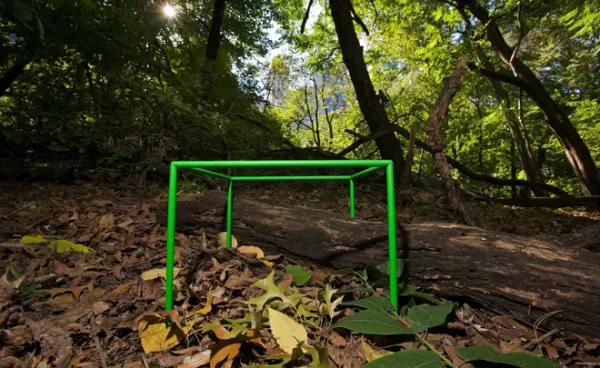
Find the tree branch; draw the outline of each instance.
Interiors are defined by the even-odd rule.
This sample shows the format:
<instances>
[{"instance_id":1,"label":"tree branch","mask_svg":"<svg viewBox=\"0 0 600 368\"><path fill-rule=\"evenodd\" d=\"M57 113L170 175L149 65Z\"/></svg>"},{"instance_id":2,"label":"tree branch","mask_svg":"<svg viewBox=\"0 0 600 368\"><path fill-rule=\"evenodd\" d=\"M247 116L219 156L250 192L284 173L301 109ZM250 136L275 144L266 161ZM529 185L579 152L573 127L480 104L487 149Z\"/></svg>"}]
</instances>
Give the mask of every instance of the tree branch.
<instances>
[{"instance_id":1,"label":"tree branch","mask_svg":"<svg viewBox=\"0 0 600 368\"><path fill-rule=\"evenodd\" d=\"M306 24L308 20L311 8L313 4L314 0L310 0L306 10L302 21L300 33L303 34L305 29Z\"/></svg>"},{"instance_id":2,"label":"tree branch","mask_svg":"<svg viewBox=\"0 0 600 368\"><path fill-rule=\"evenodd\" d=\"M494 79L506 83L514 85L521 88L525 90L529 90L533 87L524 80L519 77L517 77L503 73L483 68L477 65L470 61L467 65L468 65L469 70L476 72L481 75L487 78Z\"/></svg>"},{"instance_id":3,"label":"tree branch","mask_svg":"<svg viewBox=\"0 0 600 368\"><path fill-rule=\"evenodd\" d=\"M352 14L353 18L353 19L362 29L364 33L368 36L370 35L370 33L367 27L360 17L357 14L353 6L352 1L353 0L348 0L350 6L350 10Z\"/></svg>"},{"instance_id":4,"label":"tree branch","mask_svg":"<svg viewBox=\"0 0 600 368\"><path fill-rule=\"evenodd\" d=\"M451 157L446 156L447 161L454 168L466 176L476 181L480 181L499 186L521 186L530 189L538 189L545 190L560 197L573 197L561 189L551 185L543 183L536 183L525 180L514 180L498 178L491 176L475 172ZM350 149L348 152L369 141L394 132L400 134L406 139L410 139L410 132L402 127L393 124L389 124L388 126L377 132L367 137L363 136L348 130L346 132L360 138L358 140L338 154ZM419 139L415 139L415 145L421 148L431 154L436 154L435 150L427 144Z\"/></svg>"}]
</instances>

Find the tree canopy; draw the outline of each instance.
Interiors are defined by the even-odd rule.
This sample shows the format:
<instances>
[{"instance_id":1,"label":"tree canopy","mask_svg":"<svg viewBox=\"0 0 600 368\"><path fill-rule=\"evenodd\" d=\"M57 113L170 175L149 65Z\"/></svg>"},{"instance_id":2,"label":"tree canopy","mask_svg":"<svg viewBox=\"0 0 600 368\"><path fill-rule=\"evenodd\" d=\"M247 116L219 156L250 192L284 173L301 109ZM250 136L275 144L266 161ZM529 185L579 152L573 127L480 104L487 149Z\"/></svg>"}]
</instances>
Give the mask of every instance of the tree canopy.
<instances>
[{"instance_id":1,"label":"tree canopy","mask_svg":"<svg viewBox=\"0 0 600 368\"><path fill-rule=\"evenodd\" d=\"M510 186L494 186L471 179L482 177L551 185L573 195L600 194L600 178L597 168L600 158L600 6L590 1L501 0L485 2L473 0L368 0L326 0L172 1L176 14L171 19L162 14L163 1L1 0L0 5L0 156L33 159L67 159L102 168L117 176L133 171L163 170L172 159L253 159L281 149L308 149L317 154L350 158L392 158L402 170L410 146L401 131L415 130L416 139L431 145L426 128L441 91L462 57L468 64L441 120L442 149L453 168L465 167L452 174L466 185L500 197L511 194ZM423 145L416 147L408 181L418 185L439 185L439 172ZM548 195L544 188L524 186L536 196Z\"/></svg>"}]
</instances>

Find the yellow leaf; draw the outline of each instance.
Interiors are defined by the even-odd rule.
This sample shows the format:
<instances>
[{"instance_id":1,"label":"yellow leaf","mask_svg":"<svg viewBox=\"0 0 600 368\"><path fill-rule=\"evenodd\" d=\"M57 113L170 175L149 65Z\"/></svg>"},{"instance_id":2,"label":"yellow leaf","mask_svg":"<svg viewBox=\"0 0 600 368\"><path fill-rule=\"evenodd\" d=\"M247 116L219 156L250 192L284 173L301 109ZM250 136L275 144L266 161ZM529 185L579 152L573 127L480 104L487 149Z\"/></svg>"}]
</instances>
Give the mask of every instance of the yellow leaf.
<instances>
[{"instance_id":1,"label":"yellow leaf","mask_svg":"<svg viewBox=\"0 0 600 368\"><path fill-rule=\"evenodd\" d=\"M380 349L376 349L372 347L367 343L363 340L362 342L362 346L365 353L365 357L368 363L369 362L370 362L388 355L392 354L392 352Z\"/></svg>"},{"instance_id":2,"label":"yellow leaf","mask_svg":"<svg viewBox=\"0 0 600 368\"><path fill-rule=\"evenodd\" d=\"M211 312L212 308L212 296L208 293L207 298L206 305L202 308L198 310L192 312L188 314L187 318L189 319L193 319L195 317L199 315L205 315Z\"/></svg>"},{"instance_id":3,"label":"yellow leaf","mask_svg":"<svg viewBox=\"0 0 600 368\"><path fill-rule=\"evenodd\" d=\"M269 313L269 321L272 333L281 349L285 352L291 355L294 349L298 347L301 344L307 342L308 338L305 328L300 324L290 317L278 311L271 308L267 308Z\"/></svg>"},{"instance_id":4,"label":"yellow leaf","mask_svg":"<svg viewBox=\"0 0 600 368\"><path fill-rule=\"evenodd\" d=\"M254 254L259 259L264 258L265 254L264 254L263 250L258 247L254 246L241 246L237 248L239 252L246 255L250 255Z\"/></svg>"},{"instance_id":5,"label":"yellow leaf","mask_svg":"<svg viewBox=\"0 0 600 368\"><path fill-rule=\"evenodd\" d=\"M42 244L47 243L47 241L42 235L32 236L26 235L20 240L21 244Z\"/></svg>"},{"instance_id":6,"label":"yellow leaf","mask_svg":"<svg viewBox=\"0 0 600 368\"><path fill-rule=\"evenodd\" d=\"M62 253L66 251L71 251L79 253L91 253L91 250L87 247L81 244L77 244L66 240L58 240L50 242L49 247L51 248L55 247L56 253Z\"/></svg>"},{"instance_id":7,"label":"yellow leaf","mask_svg":"<svg viewBox=\"0 0 600 368\"><path fill-rule=\"evenodd\" d=\"M146 281L153 280L160 277L161 278L166 278L166 268L156 268L158 269L154 269L146 271L142 273L141 278ZM177 277L181 269L176 267L173 269L174 275L173 277Z\"/></svg>"},{"instance_id":8,"label":"yellow leaf","mask_svg":"<svg viewBox=\"0 0 600 368\"><path fill-rule=\"evenodd\" d=\"M177 345L191 331L192 325L185 325L180 328L174 323L169 325L168 321L164 319L159 313L154 313L143 316L139 323L138 328L139 335L144 352L147 353L165 351Z\"/></svg>"},{"instance_id":9,"label":"yellow leaf","mask_svg":"<svg viewBox=\"0 0 600 368\"><path fill-rule=\"evenodd\" d=\"M220 232L217 236L217 243L220 248L225 248L227 243L227 233L225 232ZM232 248L237 248L238 244L237 240L233 234L231 236L231 240Z\"/></svg>"},{"instance_id":10,"label":"yellow leaf","mask_svg":"<svg viewBox=\"0 0 600 368\"><path fill-rule=\"evenodd\" d=\"M272 268L274 265L274 263L266 260L261 260L264 265L270 268Z\"/></svg>"}]
</instances>

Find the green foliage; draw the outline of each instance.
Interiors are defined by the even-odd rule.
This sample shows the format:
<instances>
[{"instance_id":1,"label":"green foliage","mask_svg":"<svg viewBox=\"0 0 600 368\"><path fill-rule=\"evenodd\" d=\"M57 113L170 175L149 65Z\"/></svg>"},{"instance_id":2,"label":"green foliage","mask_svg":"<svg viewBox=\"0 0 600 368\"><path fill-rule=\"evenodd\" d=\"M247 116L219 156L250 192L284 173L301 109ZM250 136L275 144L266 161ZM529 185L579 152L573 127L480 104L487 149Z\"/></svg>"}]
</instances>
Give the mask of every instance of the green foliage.
<instances>
[{"instance_id":1,"label":"green foliage","mask_svg":"<svg viewBox=\"0 0 600 368\"><path fill-rule=\"evenodd\" d=\"M365 365L365 368L442 368L443 364L438 354L430 351L416 350L403 350L375 360Z\"/></svg>"},{"instance_id":2,"label":"green foliage","mask_svg":"<svg viewBox=\"0 0 600 368\"><path fill-rule=\"evenodd\" d=\"M293 283L297 286L301 286L305 284L310 281L311 277L310 272L306 271L302 267L295 265L287 265L284 269L285 272L293 276Z\"/></svg>"},{"instance_id":3,"label":"green foliage","mask_svg":"<svg viewBox=\"0 0 600 368\"><path fill-rule=\"evenodd\" d=\"M540 358L530 354L522 353L500 353L488 346L471 346L473 347L461 348L456 349L457 354L466 362L481 361L512 366L522 368L558 368L559 365L548 360Z\"/></svg>"}]
</instances>

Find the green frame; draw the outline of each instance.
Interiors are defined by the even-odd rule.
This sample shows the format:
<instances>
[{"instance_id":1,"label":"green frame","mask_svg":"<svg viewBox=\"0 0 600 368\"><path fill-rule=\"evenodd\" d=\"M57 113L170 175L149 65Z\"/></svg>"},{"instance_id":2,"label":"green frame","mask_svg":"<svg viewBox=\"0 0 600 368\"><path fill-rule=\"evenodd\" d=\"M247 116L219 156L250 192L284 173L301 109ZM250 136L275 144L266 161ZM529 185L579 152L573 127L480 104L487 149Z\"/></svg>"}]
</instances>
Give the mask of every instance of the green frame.
<instances>
[{"instance_id":1,"label":"green frame","mask_svg":"<svg viewBox=\"0 0 600 368\"><path fill-rule=\"evenodd\" d=\"M176 202L177 190L177 179L178 169L191 170L229 181L226 218L227 248L231 247L232 214L233 196L233 182L238 181L305 180L349 180L350 210L350 218L355 219L355 179L361 176L381 168L386 168L386 183L388 214L388 232L390 301L396 311L398 311L396 225L395 204L394 177L393 161L389 160L274 160L272 161L172 161L170 167L170 173L168 203L167 238L165 311L173 310L173 289L174 267ZM351 175L345 175L265 176L229 176L206 169L209 168L274 168L276 167L358 167L367 168Z\"/></svg>"}]
</instances>

